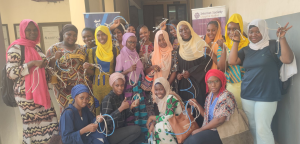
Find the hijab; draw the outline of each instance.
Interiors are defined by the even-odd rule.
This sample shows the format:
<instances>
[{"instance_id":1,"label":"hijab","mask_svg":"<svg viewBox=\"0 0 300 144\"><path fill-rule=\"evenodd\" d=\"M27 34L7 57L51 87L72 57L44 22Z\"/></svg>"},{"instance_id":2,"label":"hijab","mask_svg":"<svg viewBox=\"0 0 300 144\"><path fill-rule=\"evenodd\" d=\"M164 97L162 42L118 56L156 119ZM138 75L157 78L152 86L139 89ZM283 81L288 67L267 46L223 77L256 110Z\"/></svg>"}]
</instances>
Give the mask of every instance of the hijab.
<instances>
[{"instance_id":1,"label":"hijab","mask_svg":"<svg viewBox=\"0 0 300 144\"><path fill-rule=\"evenodd\" d=\"M159 99L156 95L155 100L156 104L157 102L158 109L160 113L165 113L166 110L167 98L171 91L170 85L167 79L163 77L158 77L160 78L155 79L153 87L154 86L157 84L161 84L164 88L166 92L166 95L162 98L164 99Z\"/></svg>"},{"instance_id":2,"label":"hijab","mask_svg":"<svg viewBox=\"0 0 300 144\"><path fill-rule=\"evenodd\" d=\"M221 87L219 91L219 94L223 92L226 88L224 87L226 87L226 83L227 81L225 76L223 72L219 70L215 69L213 69L209 70L206 74L205 78L206 88L206 92L209 93L208 83L207 83L209 78L212 76L214 76L218 77L221 82ZM219 96L220 95L216 96L219 97Z\"/></svg>"},{"instance_id":3,"label":"hijab","mask_svg":"<svg viewBox=\"0 0 300 144\"><path fill-rule=\"evenodd\" d=\"M122 41L122 45L124 46L120 52L118 59L119 59L120 57L121 61L117 62L116 66L115 71L124 71L128 69L133 65L135 64L137 65L136 70L136 71L131 72L126 75L134 82L137 82L139 78L139 75L142 74L142 78L144 78L143 65L139 58L139 56L135 48L133 51L126 47L126 43L129 37L135 37L135 34L131 33L125 33L123 36ZM130 76L131 73L131 78ZM136 78L135 76L136 73Z\"/></svg>"},{"instance_id":4,"label":"hijab","mask_svg":"<svg viewBox=\"0 0 300 144\"><path fill-rule=\"evenodd\" d=\"M81 84L77 84L79 85L74 86L71 91L71 95L74 101L75 99L75 97L80 94L85 92L88 93L89 93L89 88L85 85Z\"/></svg>"},{"instance_id":5,"label":"hijab","mask_svg":"<svg viewBox=\"0 0 300 144\"><path fill-rule=\"evenodd\" d=\"M50 93L49 95L48 87L46 79L45 70L44 68L38 68L37 72L34 73L36 66L34 66L29 69L29 74L25 76L25 85L26 99L29 100L33 99L35 104L37 104L41 105L45 107L45 109L49 109L51 106ZM8 50L14 45L24 45L25 63L26 63L37 60L42 60L41 56L39 54L36 50L35 47L40 41L40 31L38 26L33 20L27 19L25 19L21 21L20 26L20 39L15 40L7 49L6 56L6 61L8 57L7 54ZM32 22L36 27L38 31L38 35L36 39L37 40L31 41L33 40L26 39L25 30L30 22Z\"/></svg>"},{"instance_id":6,"label":"hijab","mask_svg":"<svg viewBox=\"0 0 300 144\"><path fill-rule=\"evenodd\" d=\"M102 61L106 62L110 62L112 61L114 56L113 57L113 53L112 48L113 48L112 44L112 40L110 32L108 28L109 27L104 26L100 26L96 28L95 33L95 41L97 46L96 53L97 58ZM101 44L98 40L97 38L97 34L100 30L101 31L107 35L107 40L105 44Z\"/></svg>"},{"instance_id":7,"label":"hijab","mask_svg":"<svg viewBox=\"0 0 300 144\"><path fill-rule=\"evenodd\" d=\"M238 45L238 50L242 49L244 47L248 46L249 42L249 41L243 34L243 20L241 16L242 15L235 13L237 14L233 14L229 19L225 27L225 34L226 46L227 46L229 50L231 50L233 43L233 42L229 37L227 33L227 28L228 24L232 22L234 23L238 23L241 31L240 38L239 47Z\"/></svg>"},{"instance_id":8,"label":"hijab","mask_svg":"<svg viewBox=\"0 0 300 144\"><path fill-rule=\"evenodd\" d=\"M216 21L218 25L217 27L218 27L216 35L213 41L208 37L208 34L206 34L205 39L205 41L207 44L213 42L211 49L214 53L216 56L217 54L218 49L219 45L216 43L219 39L223 39L222 34L221 28L222 29L220 24L220 20L217 18L210 20L212 21ZM217 64L213 63L212 67L210 68L213 69L217 69Z\"/></svg>"},{"instance_id":9,"label":"hijab","mask_svg":"<svg viewBox=\"0 0 300 144\"><path fill-rule=\"evenodd\" d=\"M169 40L169 37L167 32L163 30L159 30L156 34L155 37L154 46L154 50L153 52L151 62L152 60L152 65L158 65L161 69L161 71L155 73L154 78L155 79L159 77L163 77L167 79L170 72L171 66L172 51L173 49L172 45ZM159 36L162 34L167 44L168 45L164 48L161 48L158 43Z\"/></svg>"},{"instance_id":10,"label":"hijab","mask_svg":"<svg viewBox=\"0 0 300 144\"><path fill-rule=\"evenodd\" d=\"M204 54L204 46L205 46L209 47L206 42L195 33L193 29L189 23L185 21L182 21L178 23L177 28L177 38L180 45L179 52L179 54L182 58L183 59L187 61L192 61L202 57ZM180 35L179 30L179 29L181 25L187 25L191 32L191 39L187 41L184 41Z\"/></svg>"},{"instance_id":11,"label":"hijab","mask_svg":"<svg viewBox=\"0 0 300 144\"><path fill-rule=\"evenodd\" d=\"M113 83L117 80L120 79L122 79L125 83L125 78L123 74L118 72L114 72L116 73L111 74L109 78L109 83L112 88Z\"/></svg>"},{"instance_id":12,"label":"hijab","mask_svg":"<svg viewBox=\"0 0 300 144\"><path fill-rule=\"evenodd\" d=\"M248 34L250 30L250 26L254 26L258 27L259 30L262 36L262 40L256 43L252 43L250 39L250 42L249 47L253 50L259 50L264 48L265 47L269 46L269 41L270 39L268 33L269 35L269 32L266 21L262 19L256 19L251 22L250 23L248 26Z\"/></svg>"}]
</instances>

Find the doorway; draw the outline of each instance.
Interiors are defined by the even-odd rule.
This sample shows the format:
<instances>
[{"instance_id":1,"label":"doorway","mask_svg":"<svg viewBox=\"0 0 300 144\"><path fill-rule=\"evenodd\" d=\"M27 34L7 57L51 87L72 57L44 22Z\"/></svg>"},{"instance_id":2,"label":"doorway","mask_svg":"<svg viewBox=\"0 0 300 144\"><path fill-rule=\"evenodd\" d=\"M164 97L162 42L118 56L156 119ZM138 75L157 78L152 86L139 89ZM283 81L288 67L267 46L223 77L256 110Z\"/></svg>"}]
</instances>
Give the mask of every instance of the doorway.
<instances>
[{"instance_id":1,"label":"doorway","mask_svg":"<svg viewBox=\"0 0 300 144\"><path fill-rule=\"evenodd\" d=\"M176 19L180 21L184 20L185 21L187 20L186 9L186 4L171 4L167 6L168 18L169 20L173 20Z\"/></svg>"}]
</instances>

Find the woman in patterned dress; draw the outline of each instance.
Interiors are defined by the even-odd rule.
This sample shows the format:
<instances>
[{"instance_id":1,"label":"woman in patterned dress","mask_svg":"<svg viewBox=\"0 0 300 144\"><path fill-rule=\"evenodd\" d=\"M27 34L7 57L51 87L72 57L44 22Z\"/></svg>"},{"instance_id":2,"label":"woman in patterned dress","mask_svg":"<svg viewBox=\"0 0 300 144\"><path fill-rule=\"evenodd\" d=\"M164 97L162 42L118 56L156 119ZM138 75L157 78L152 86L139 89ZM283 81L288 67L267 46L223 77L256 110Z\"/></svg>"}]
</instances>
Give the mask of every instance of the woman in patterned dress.
<instances>
[{"instance_id":1,"label":"woman in patterned dress","mask_svg":"<svg viewBox=\"0 0 300 144\"><path fill-rule=\"evenodd\" d=\"M153 133L154 130L154 143L159 144L177 144L177 140L175 135L167 134L169 133L173 133L171 125L169 123L168 119L169 119L175 115L179 115L182 111L182 106L181 108L180 102L182 102L180 98L175 92L171 91L170 85L169 81L165 78L164 77L160 77L155 80L154 85L156 98L155 99L156 103L157 103L160 114L157 116L150 116L148 119L147 124L146 124L149 129L149 133Z\"/></svg>"},{"instance_id":2,"label":"woman in patterned dress","mask_svg":"<svg viewBox=\"0 0 300 144\"><path fill-rule=\"evenodd\" d=\"M234 97L231 92L227 91L225 87L226 85L226 78L223 72L219 70L215 69L210 69L207 73L205 77L205 81L207 85L206 88L206 92L210 94L206 98L204 108L194 99L189 100L191 105L198 109L199 113L204 117L204 121L202 127L195 130L192 133L184 142L184 144L222 144L218 131L216 129L217 127L222 125L224 122L229 120L234 111L237 104Z\"/></svg>"},{"instance_id":3,"label":"woman in patterned dress","mask_svg":"<svg viewBox=\"0 0 300 144\"><path fill-rule=\"evenodd\" d=\"M21 38L15 41L8 47L6 56L7 60L6 68L7 72L9 78L15 81L14 86L15 99L19 107L23 123L23 144L34 144L47 143L51 139L52 135L58 133L58 125L57 120L56 113L53 106L52 106L47 84L47 77L45 69L44 69L47 64L45 56L41 50L37 45L40 41L40 33L39 28L37 24L31 20L27 19L21 21L20 26L20 34ZM24 53L25 61L21 63L21 49L24 49Z\"/></svg>"},{"instance_id":4,"label":"woman in patterned dress","mask_svg":"<svg viewBox=\"0 0 300 144\"><path fill-rule=\"evenodd\" d=\"M71 97L71 90L74 86L78 84L82 84L87 85L84 79L88 81L88 77L84 76L84 72L83 65L86 60L87 55L83 46L76 44L78 32L77 28L74 25L68 24L63 27L63 28L60 34L60 42L53 45L49 48L46 55L49 62L49 66L53 68L53 71L51 81L53 85L54 93L59 104L61 112L74 100ZM90 101L88 107L92 113L95 113L94 100L93 96L90 95Z\"/></svg>"}]
</instances>

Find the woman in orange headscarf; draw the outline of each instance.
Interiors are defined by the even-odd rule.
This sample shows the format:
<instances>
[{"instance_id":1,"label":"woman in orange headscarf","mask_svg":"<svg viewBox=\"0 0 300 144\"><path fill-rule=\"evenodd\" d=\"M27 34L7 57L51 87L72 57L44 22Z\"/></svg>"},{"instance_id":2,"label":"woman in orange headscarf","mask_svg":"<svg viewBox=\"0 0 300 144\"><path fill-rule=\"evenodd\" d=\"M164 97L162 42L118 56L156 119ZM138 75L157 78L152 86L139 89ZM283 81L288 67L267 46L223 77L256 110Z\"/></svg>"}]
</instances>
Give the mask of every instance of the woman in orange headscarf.
<instances>
[{"instance_id":1,"label":"woman in orange headscarf","mask_svg":"<svg viewBox=\"0 0 300 144\"><path fill-rule=\"evenodd\" d=\"M209 56L212 56L213 62L211 69L217 69L217 51L219 46L216 42L221 39L223 39L222 35L221 30L220 20L218 18L214 18L208 23L207 28L207 32L204 38L205 42L212 48L210 50L214 53Z\"/></svg>"},{"instance_id":2,"label":"woman in orange headscarf","mask_svg":"<svg viewBox=\"0 0 300 144\"><path fill-rule=\"evenodd\" d=\"M177 73L177 51L172 49L174 48L173 47L169 40L169 37L167 32L163 30L161 30L156 33L154 43L154 50L147 64L146 70L145 73L147 74L153 71L155 72L154 76L154 80L160 77L163 77L167 79L175 92L176 90L176 85L174 81L176 77ZM154 88L152 88L152 93L154 93Z\"/></svg>"}]
</instances>

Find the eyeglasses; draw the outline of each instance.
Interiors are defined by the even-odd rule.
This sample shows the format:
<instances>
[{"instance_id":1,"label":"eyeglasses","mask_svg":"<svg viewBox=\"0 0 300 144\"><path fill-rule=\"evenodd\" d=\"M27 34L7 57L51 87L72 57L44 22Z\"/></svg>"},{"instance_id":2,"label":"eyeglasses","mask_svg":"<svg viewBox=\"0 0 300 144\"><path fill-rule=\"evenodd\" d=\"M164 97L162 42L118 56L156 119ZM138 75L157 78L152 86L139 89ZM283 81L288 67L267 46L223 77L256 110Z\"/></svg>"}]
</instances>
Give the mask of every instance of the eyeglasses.
<instances>
[{"instance_id":1,"label":"eyeglasses","mask_svg":"<svg viewBox=\"0 0 300 144\"><path fill-rule=\"evenodd\" d=\"M207 82L209 85L218 83L219 81L220 80L216 80L214 81L209 81Z\"/></svg>"},{"instance_id":2,"label":"eyeglasses","mask_svg":"<svg viewBox=\"0 0 300 144\"><path fill-rule=\"evenodd\" d=\"M138 42L131 41L127 41L128 44L136 44Z\"/></svg>"}]
</instances>

